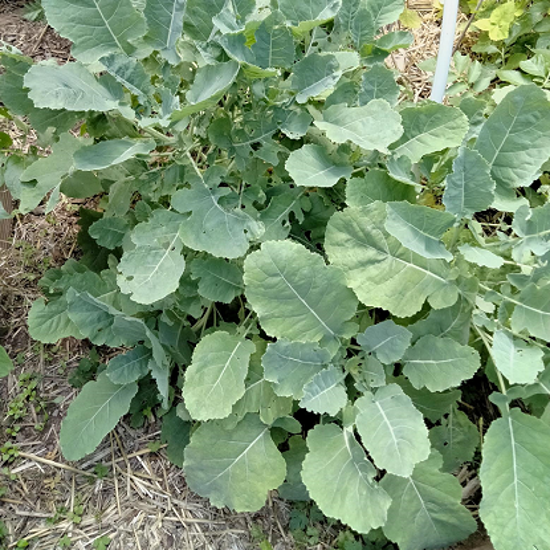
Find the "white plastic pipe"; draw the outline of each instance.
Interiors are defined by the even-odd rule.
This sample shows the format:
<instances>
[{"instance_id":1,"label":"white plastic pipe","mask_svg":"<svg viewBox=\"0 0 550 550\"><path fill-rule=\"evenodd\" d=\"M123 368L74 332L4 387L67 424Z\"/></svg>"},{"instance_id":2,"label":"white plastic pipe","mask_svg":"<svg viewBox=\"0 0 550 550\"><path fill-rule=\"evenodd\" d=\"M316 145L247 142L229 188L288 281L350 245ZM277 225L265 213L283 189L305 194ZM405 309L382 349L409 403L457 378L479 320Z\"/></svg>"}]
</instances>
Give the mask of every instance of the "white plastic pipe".
<instances>
[{"instance_id":1,"label":"white plastic pipe","mask_svg":"<svg viewBox=\"0 0 550 550\"><path fill-rule=\"evenodd\" d=\"M449 70L452 57L456 26L459 4L459 0L445 0L443 14L443 18L440 41L436 70L430 99L436 102L441 103L444 97L447 85Z\"/></svg>"}]
</instances>

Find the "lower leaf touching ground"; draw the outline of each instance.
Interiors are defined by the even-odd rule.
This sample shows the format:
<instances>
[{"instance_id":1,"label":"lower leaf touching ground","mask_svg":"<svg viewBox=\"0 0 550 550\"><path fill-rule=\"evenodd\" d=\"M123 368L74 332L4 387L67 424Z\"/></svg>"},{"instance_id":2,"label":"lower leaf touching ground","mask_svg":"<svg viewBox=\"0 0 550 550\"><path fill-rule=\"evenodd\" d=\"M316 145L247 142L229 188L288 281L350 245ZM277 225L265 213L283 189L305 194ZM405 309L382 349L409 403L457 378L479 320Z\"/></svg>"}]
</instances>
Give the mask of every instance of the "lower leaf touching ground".
<instances>
[{"instance_id":1,"label":"lower leaf touching ground","mask_svg":"<svg viewBox=\"0 0 550 550\"><path fill-rule=\"evenodd\" d=\"M477 526L467 509L461 505L461 486L454 476L439 472L442 461L437 451L433 451L429 458L416 466L412 475L406 478L388 475L381 481L381 486L390 496L392 500L388 513L388 521L383 530L387 537L399 544L399 550L438 550L466 538L476 530Z\"/></svg>"},{"instance_id":2,"label":"lower leaf touching ground","mask_svg":"<svg viewBox=\"0 0 550 550\"><path fill-rule=\"evenodd\" d=\"M60 435L60 443L64 456L69 460L78 460L93 452L107 434L116 426L119 421L129 410L131 401L137 392L138 388L137 384L117 385L111 382L106 373L102 373L97 380L86 384L78 396L71 404L62 425Z\"/></svg>"},{"instance_id":3,"label":"lower leaf touching ground","mask_svg":"<svg viewBox=\"0 0 550 550\"><path fill-rule=\"evenodd\" d=\"M550 538L550 427L541 420L523 413L518 409L512 409L509 414L493 422L486 434L483 449L483 459L480 471L480 478L483 489L483 497L480 507L480 516L497 550L538 549L547 548Z\"/></svg>"},{"instance_id":4,"label":"lower leaf touching ground","mask_svg":"<svg viewBox=\"0 0 550 550\"><path fill-rule=\"evenodd\" d=\"M264 505L268 491L275 489L283 483L286 473L285 461L273 442L267 426L262 423L256 415L248 414L233 430L225 430L223 422L214 422L202 424L192 435L191 440L185 451L184 469L189 487L200 495L209 498L213 505L219 507L226 506L239 512L256 511Z\"/></svg>"},{"instance_id":5,"label":"lower leaf touching ground","mask_svg":"<svg viewBox=\"0 0 550 550\"><path fill-rule=\"evenodd\" d=\"M311 497L326 515L341 520L360 533L366 533L385 524L391 500L389 495L374 480L376 470L350 430L343 430L334 424L316 426L309 434L307 440L309 451L303 463L302 479Z\"/></svg>"}]
</instances>

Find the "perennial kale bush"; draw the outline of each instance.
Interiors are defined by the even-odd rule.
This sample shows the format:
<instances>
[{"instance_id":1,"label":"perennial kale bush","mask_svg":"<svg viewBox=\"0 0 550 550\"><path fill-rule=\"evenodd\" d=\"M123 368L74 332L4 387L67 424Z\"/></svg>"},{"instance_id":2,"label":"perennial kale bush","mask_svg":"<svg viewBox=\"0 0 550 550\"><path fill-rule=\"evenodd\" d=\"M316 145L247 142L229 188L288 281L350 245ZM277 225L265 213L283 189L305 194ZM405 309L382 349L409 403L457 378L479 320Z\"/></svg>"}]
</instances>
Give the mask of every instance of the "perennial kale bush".
<instances>
[{"instance_id":1,"label":"perennial kale bush","mask_svg":"<svg viewBox=\"0 0 550 550\"><path fill-rule=\"evenodd\" d=\"M550 156L550 102L537 83L475 97L468 91L453 99L454 106L407 101L385 61L390 52L411 44L409 32L379 32L403 12L403 0L42 0L49 23L72 42L75 61L62 66L47 61L38 64L6 47L1 55L0 99L22 129L29 123L52 150L49 156L14 154L3 159L2 176L24 213L33 210L48 193L47 209L52 209L61 194L80 198L101 195L98 212L81 210L80 258L48 272L40 284L46 296L35 303L28 317L32 336L46 344L71 336L122 350L73 402L60 432L65 458L76 461L92 451L125 413L156 405L171 459L184 467L189 487L216 505L243 511L260 509L272 488L288 499L313 499L326 515L339 519L363 534L379 528L403 550L436 549L468 537L478 526L461 501L461 486L452 474L466 461L478 465L483 494L479 514L497 550L547 549L550 541L550 427L548 422L550 313L550 209L543 171ZM477 404L481 386L491 388L494 412Z\"/></svg>"}]
</instances>

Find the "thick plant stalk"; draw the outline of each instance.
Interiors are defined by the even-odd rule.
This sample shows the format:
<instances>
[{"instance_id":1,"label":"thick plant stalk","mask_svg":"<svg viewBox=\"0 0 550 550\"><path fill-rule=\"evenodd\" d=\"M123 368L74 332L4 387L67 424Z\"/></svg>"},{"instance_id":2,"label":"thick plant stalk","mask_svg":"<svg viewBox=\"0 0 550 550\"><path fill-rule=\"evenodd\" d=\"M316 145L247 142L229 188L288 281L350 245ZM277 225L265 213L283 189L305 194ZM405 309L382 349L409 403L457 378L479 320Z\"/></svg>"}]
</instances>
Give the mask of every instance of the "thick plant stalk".
<instances>
[{"instance_id":1,"label":"thick plant stalk","mask_svg":"<svg viewBox=\"0 0 550 550\"><path fill-rule=\"evenodd\" d=\"M445 0L439 50L435 75L430 100L441 103L444 97L447 85L448 75L452 56L459 2L459 0Z\"/></svg>"}]
</instances>

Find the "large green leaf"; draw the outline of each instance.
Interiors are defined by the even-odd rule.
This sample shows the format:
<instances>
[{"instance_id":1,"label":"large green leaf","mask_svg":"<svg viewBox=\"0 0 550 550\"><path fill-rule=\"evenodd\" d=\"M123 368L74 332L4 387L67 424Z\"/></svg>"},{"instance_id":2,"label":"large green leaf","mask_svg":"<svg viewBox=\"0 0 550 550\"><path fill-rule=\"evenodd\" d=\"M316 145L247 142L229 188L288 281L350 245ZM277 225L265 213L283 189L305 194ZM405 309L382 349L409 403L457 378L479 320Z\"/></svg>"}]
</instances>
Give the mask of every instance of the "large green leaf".
<instances>
[{"instance_id":1,"label":"large green leaf","mask_svg":"<svg viewBox=\"0 0 550 550\"><path fill-rule=\"evenodd\" d=\"M55 109L64 109L70 111L96 111L103 112L119 108L119 96L113 95L113 91L102 85L88 70L85 66L75 61L61 66L35 65L29 70L24 79L25 86L29 89L29 96L37 107Z\"/></svg>"},{"instance_id":2,"label":"large green leaf","mask_svg":"<svg viewBox=\"0 0 550 550\"><path fill-rule=\"evenodd\" d=\"M28 316L29 331L32 338L41 342L55 344L59 339L71 336L82 337L77 327L70 318L68 312L68 305L65 298L54 300L47 303L41 298L33 303Z\"/></svg>"},{"instance_id":3,"label":"large green leaf","mask_svg":"<svg viewBox=\"0 0 550 550\"><path fill-rule=\"evenodd\" d=\"M459 150L458 155L453 164L453 171L447 178L445 182L445 191L443 197L443 202L447 211L460 218L471 218L474 214L485 210L493 203L495 183L491 176L489 165L476 151L464 147Z\"/></svg>"},{"instance_id":4,"label":"large green leaf","mask_svg":"<svg viewBox=\"0 0 550 550\"><path fill-rule=\"evenodd\" d=\"M424 423L422 414L416 409L411 400L397 384L390 384L377 390L375 394L367 392L354 403L359 412L356 422L363 444L369 452L377 466L391 474L406 477L411 475L416 464L427 459L430 453L430 445L428 437L428 431Z\"/></svg>"},{"instance_id":5,"label":"large green leaf","mask_svg":"<svg viewBox=\"0 0 550 550\"><path fill-rule=\"evenodd\" d=\"M143 65L137 60L121 54L113 54L101 58L101 63L113 77L133 94L135 94L142 103L147 103L150 96L154 93L155 89L151 83L151 77L146 72Z\"/></svg>"},{"instance_id":6,"label":"large green leaf","mask_svg":"<svg viewBox=\"0 0 550 550\"><path fill-rule=\"evenodd\" d=\"M122 245L125 236L129 230L128 222L124 218L114 217L103 217L89 227L89 235L101 246L112 250Z\"/></svg>"},{"instance_id":7,"label":"large green leaf","mask_svg":"<svg viewBox=\"0 0 550 550\"><path fill-rule=\"evenodd\" d=\"M433 307L440 308L452 305L457 299L457 290L454 284L449 280L451 271L447 262L437 259L427 259L403 247L399 241L385 231L386 207L384 203L377 202L363 208L350 208L333 216L327 227L325 247L331 263L344 270L349 285L365 305L383 308L400 317L411 316L420 310L426 298Z\"/></svg>"},{"instance_id":8,"label":"large green leaf","mask_svg":"<svg viewBox=\"0 0 550 550\"><path fill-rule=\"evenodd\" d=\"M293 38L290 30L285 27L275 27L264 21L255 33L255 38L256 42L251 46L251 51L254 56L254 64L265 69L276 67L288 68L292 65L295 55L293 44Z\"/></svg>"},{"instance_id":9,"label":"large green leaf","mask_svg":"<svg viewBox=\"0 0 550 550\"><path fill-rule=\"evenodd\" d=\"M116 425L123 415L128 412L132 398L136 395L138 388L136 383L121 385L113 384L104 372L97 380L86 384L80 393L70 405L61 427L60 438L60 443L63 454L67 460L79 460L94 451L104 438Z\"/></svg>"},{"instance_id":10,"label":"large green leaf","mask_svg":"<svg viewBox=\"0 0 550 550\"><path fill-rule=\"evenodd\" d=\"M341 178L350 179L353 168L349 165L345 165L339 164L331 158L323 147L318 145L309 144L291 153L286 163L286 168L292 178L298 186L311 187L333 187Z\"/></svg>"},{"instance_id":11,"label":"large green leaf","mask_svg":"<svg viewBox=\"0 0 550 550\"><path fill-rule=\"evenodd\" d=\"M397 325L391 320L387 320L369 327L361 334L357 336L357 341L367 353L374 353L379 361L385 364L389 364L394 363L400 360L411 343L412 334L407 328Z\"/></svg>"},{"instance_id":12,"label":"large green leaf","mask_svg":"<svg viewBox=\"0 0 550 550\"><path fill-rule=\"evenodd\" d=\"M457 386L463 381L472 377L480 367L480 357L477 351L468 346L462 345L452 339L428 335L419 339L405 354L403 361L405 365L403 372L409 379L415 388L425 387L432 391L442 391Z\"/></svg>"},{"instance_id":13,"label":"large green leaf","mask_svg":"<svg viewBox=\"0 0 550 550\"><path fill-rule=\"evenodd\" d=\"M461 486L454 476L440 472L441 458L435 451L429 459L417 465L411 477L404 478L391 475L385 476L381 483L382 488L391 496L392 502L388 512L388 522L383 528L385 535L399 545L400 550L417 550L440 549L465 539L476 530L477 526L469 511L461 505Z\"/></svg>"},{"instance_id":14,"label":"large green leaf","mask_svg":"<svg viewBox=\"0 0 550 550\"><path fill-rule=\"evenodd\" d=\"M192 278L199 278L199 294L209 300L216 302L229 303L235 298L243 293L244 289L242 270L236 265L228 262L222 259L214 258L208 258L204 259L198 258L193 261L191 265L191 270Z\"/></svg>"},{"instance_id":15,"label":"large green leaf","mask_svg":"<svg viewBox=\"0 0 550 550\"><path fill-rule=\"evenodd\" d=\"M387 101L380 99L371 100L367 105L360 107L348 107L344 105L334 105L323 111L323 121L315 121L315 125L326 133L328 138L337 143L343 143L349 141L367 150L377 150L383 152L388 152L388 146L400 138L403 132L401 124L401 116L393 110Z\"/></svg>"},{"instance_id":16,"label":"large green leaf","mask_svg":"<svg viewBox=\"0 0 550 550\"><path fill-rule=\"evenodd\" d=\"M199 110L213 101L217 100L230 85L234 82L239 70L239 64L233 61L214 65L208 65L200 68L197 72L193 83L186 96L188 102Z\"/></svg>"},{"instance_id":17,"label":"large green leaf","mask_svg":"<svg viewBox=\"0 0 550 550\"><path fill-rule=\"evenodd\" d=\"M419 161L423 156L443 149L460 145L468 129L468 119L458 108L450 107L434 103L430 103L419 106L409 107L400 111L404 132L400 140L391 147L396 157L406 156L414 163Z\"/></svg>"},{"instance_id":18,"label":"large green leaf","mask_svg":"<svg viewBox=\"0 0 550 550\"><path fill-rule=\"evenodd\" d=\"M376 470L350 430L343 430L334 424L317 425L308 435L307 440L309 451L303 463L302 479L311 497L326 515L340 520L358 532L365 533L382 526L386 523L387 511L391 502L389 495L374 481Z\"/></svg>"},{"instance_id":19,"label":"large green leaf","mask_svg":"<svg viewBox=\"0 0 550 550\"><path fill-rule=\"evenodd\" d=\"M338 20L343 30L351 35L357 47L360 47L368 43L372 43L376 34L378 34L380 28L396 21L403 10L404 4L404 0L343 0L341 9L338 15Z\"/></svg>"},{"instance_id":20,"label":"large green leaf","mask_svg":"<svg viewBox=\"0 0 550 550\"><path fill-rule=\"evenodd\" d=\"M222 331L218 331L202 338L194 351L192 361L186 372L183 394L188 411L194 419L203 421L208 420L225 418L231 413L233 406L245 393L245 380L248 372L250 357L255 351L255 345L250 341L236 335L232 335Z\"/></svg>"},{"instance_id":21,"label":"large green leaf","mask_svg":"<svg viewBox=\"0 0 550 550\"><path fill-rule=\"evenodd\" d=\"M392 106L396 104L399 97L399 87L396 83L394 73L382 64L377 64L363 74L362 82L358 97L360 106L365 105L373 99L384 99Z\"/></svg>"},{"instance_id":22,"label":"large green leaf","mask_svg":"<svg viewBox=\"0 0 550 550\"><path fill-rule=\"evenodd\" d=\"M516 261L521 262L525 260L525 256L531 253L537 256L542 256L550 250L550 203L546 203L545 205L531 209L527 206L523 206L515 213L512 226L516 234L520 237L520 241L514 245L513 256Z\"/></svg>"},{"instance_id":23,"label":"large green leaf","mask_svg":"<svg viewBox=\"0 0 550 550\"><path fill-rule=\"evenodd\" d=\"M303 196L303 190L288 187L281 190L281 193L274 196L269 203L268 207L260 213L260 221L265 225L265 231L261 238L262 241L277 240L284 240L290 233L290 219L291 214L298 219L303 220L303 215L300 202Z\"/></svg>"},{"instance_id":24,"label":"large green leaf","mask_svg":"<svg viewBox=\"0 0 550 550\"><path fill-rule=\"evenodd\" d=\"M262 358L262 363L266 379L272 382L275 392L282 396L291 396L298 400L303 397L304 387L313 377L327 367L331 359L330 353L326 350L313 343L290 342L285 340L278 340L277 342L268 344L267 349Z\"/></svg>"},{"instance_id":25,"label":"large green leaf","mask_svg":"<svg viewBox=\"0 0 550 550\"><path fill-rule=\"evenodd\" d=\"M263 424L256 415L248 414L234 429L226 430L223 423L213 422L203 424L192 434L190 443L185 450L184 469L186 473L186 480L191 490L204 497L208 497L214 506L221 507L226 506L239 512L256 511L264 505L269 490L275 489L284 482L286 471L285 461L273 442L268 427Z\"/></svg>"},{"instance_id":26,"label":"large green leaf","mask_svg":"<svg viewBox=\"0 0 550 550\"><path fill-rule=\"evenodd\" d=\"M183 22L184 33L193 39L205 42L209 40L214 29L214 24L213 20L216 15L220 13L226 3L226 0L209 0L207 3L202 0L187 0L186 5L185 16Z\"/></svg>"},{"instance_id":27,"label":"large green leaf","mask_svg":"<svg viewBox=\"0 0 550 550\"><path fill-rule=\"evenodd\" d=\"M132 42L144 35L146 28L145 23L140 13L135 9L130 0L119 0L115 2L111 0L44 0L42 4L49 24L53 26L61 36L69 39L73 42L72 55L81 61L91 63L110 53L122 53L131 55L136 49Z\"/></svg>"},{"instance_id":28,"label":"large green leaf","mask_svg":"<svg viewBox=\"0 0 550 550\"><path fill-rule=\"evenodd\" d=\"M126 353L117 355L109 361L105 372L111 381L115 384L123 385L135 382L144 377L149 371L149 364L152 357L151 350L141 345Z\"/></svg>"},{"instance_id":29,"label":"large green leaf","mask_svg":"<svg viewBox=\"0 0 550 550\"><path fill-rule=\"evenodd\" d=\"M327 336L332 338L349 334L351 326L347 322L355 313L357 302L351 291L346 287L343 272L331 266L326 266L322 257L309 251L301 245L287 241L270 241L262 245L261 249L249 255L245 261L245 293L252 307L258 315L263 329L272 336L303 342L316 342Z\"/></svg>"},{"instance_id":30,"label":"large green leaf","mask_svg":"<svg viewBox=\"0 0 550 550\"><path fill-rule=\"evenodd\" d=\"M497 185L497 196L506 194L507 190L522 186L529 186L538 177L542 165L550 156L550 104L543 90L533 85L521 86L507 94L481 128L475 148L488 163L493 177Z\"/></svg>"},{"instance_id":31,"label":"large green leaf","mask_svg":"<svg viewBox=\"0 0 550 550\"><path fill-rule=\"evenodd\" d=\"M345 386L343 382L345 376L341 369L332 366L318 373L305 385L302 398L300 402L300 406L312 412L319 414L327 414L331 416L336 416L341 409L348 403L347 394Z\"/></svg>"},{"instance_id":32,"label":"large green leaf","mask_svg":"<svg viewBox=\"0 0 550 550\"><path fill-rule=\"evenodd\" d=\"M7 376L13 369L13 364L6 351L4 347L0 346L0 377Z\"/></svg>"},{"instance_id":33,"label":"large green leaf","mask_svg":"<svg viewBox=\"0 0 550 550\"><path fill-rule=\"evenodd\" d=\"M426 258L441 258L449 261L453 259L453 255L447 250L441 240L443 235L455 222L454 215L420 205L414 205L404 201L402 202L391 202L387 204L387 216L385 227L389 233L400 241L402 245Z\"/></svg>"},{"instance_id":34,"label":"large green leaf","mask_svg":"<svg viewBox=\"0 0 550 550\"><path fill-rule=\"evenodd\" d=\"M49 156L38 159L21 174L21 196L20 211L24 213L30 212L41 202L45 195L60 184L62 179L70 172L73 167L73 157L74 153L84 146L90 143L89 139L76 138L71 134L67 133L62 135L57 143L55 143ZM36 179L36 184L24 182L31 182Z\"/></svg>"},{"instance_id":35,"label":"large green leaf","mask_svg":"<svg viewBox=\"0 0 550 550\"><path fill-rule=\"evenodd\" d=\"M173 212L165 210L157 210L151 219L136 226L131 234L131 239L136 246L129 250L125 251L118 266L119 273L117 281L122 293L130 294L133 301L144 304L151 304L163 298L176 291L185 268L185 259L181 252L183 247L179 234L180 226L185 218Z\"/></svg>"},{"instance_id":36,"label":"large green leaf","mask_svg":"<svg viewBox=\"0 0 550 550\"><path fill-rule=\"evenodd\" d=\"M405 184L391 178L387 172L377 169L373 169L368 171L364 178L353 178L346 184L346 203L350 206L358 207L367 206L376 201L388 202L405 200L412 203L416 203L416 195L415 188L411 185Z\"/></svg>"},{"instance_id":37,"label":"large green leaf","mask_svg":"<svg viewBox=\"0 0 550 550\"><path fill-rule=\"evenodd\" d=\"M506 301L516 305L512 317L512 329L519 334L523 329L527 329L531 335L542 339L548 341L550 340L550 283L538 288L536 284L532 283L525 287L516 299L506 297Z\"/></svg>"},{"instance_id":38,"label":"large green leaf","mask_svg":"<svg viewBox=\"0 0 550 550\"><path fill-rule=\"evenodd\" d=\"M311 98L319 95L326 91L335 87L342 74L339 63L334 55L322 55L314 53L309 55L296 64L293 69L293 74L291 80L291 89L297 93L296 100L299 103L305 103Z\"/></svg>"},{"instance_id":39,"label":"large green leaf","mask_svg":"<svg viewBox=\"0 0 550 550\"><path fill-rule=\"evenodd\" d=\"M503 330L499 330L494 332L492 350L492 357L498 370L513 384L527 384L534 383L539 373L544 370L543 353L542 349L528 344L519 339L513 337L509 332Z\"/></svg>"},{"instance_id":40,"label":"large green leaf","mask_svg":"<svg viewBox=\"0 0 550 550\"><path fill-rule=\"evenodd\" d=\"M174 65L180 61L180 57L176 50L176 43L182 34L186 4L186 0L147 0L144 15L147 23L148 31L145 37L146 42L151 45L154 49L159 50L162 56Z\"/></svg>"},{"instance_id":41,"label":"large green leaf","mask_svg":"<svg viewBox=\"0 0 550 550\"><path fill-rule=\"evenodd\" d=\"M236 258L246 255L251 240L259 238L263 232L263 226L239 208L227 208L220 205L220 199L232 193L228 187L217 187L220 176L213 168L202 177L195 176L191 178L191 188L177 191L172 198L172 206L181 213L192 213L181 225L180 236L184 244L194 250L205 251L217 257Z\"/></svg>"},{"instance_id":42,"label":"large green leaf","mask_svg":"<svg viewBox=\"0 0 550 550\"><path fill-rule=\"evenodd\" d=\"M430 430L430 440L435 449L439 451L443 458L443 464L442 471L451 473L455 471L464 463L472 460L475 451L479 443L479 433L476 427L468 418L465 413L459 410L455 403L449 407L449 412L441 422L441 425L436 426Z\"/></svg>"},{"instance_id":43,"label":"large green leaf","mask_svg":"<svg viewBox=\"0 0 550 550\"><path fill-rule=\"evenodd\" d=\"M88 171L101 170L124 162L138 155L145 155L154 149L156 145L153 140L135 140L126 138L114 140L102 141L93 145L82 147L74 154L74 165L76 169L83 171Z\"/></svg>"},{"instance_id":44,"label":"large green leaf","mask_svg":"<svg viewBox=\"0 0 550 550\"><path fill-rule=\"evenodd\" d=\"M261 421L267 425L271 425L278 419L292 414L293 406L293 399L290 397L283 397L276 394L272 383L265 378L260 358L265 351L266 344L264 340L255 339L255 343L257 350L255 354L251 357L249 370L247 378L245 382L246 388L243 396L234 406L231 416L237 423L245 417L247 413L258 413Z\"/></svg>"},{"instance_id":45,"label":"large green leaf","mask_svg":"<svg viewBox=\"0 0 550 550\"><path fill-rule=\"evenodd\" d=\"M512 409L506 416L495 421L491 425L484 438L480 478L483 489L483 496L480 507L480 516L495 547L499 550L515 550L521 548L545 548L550 540L550 485L547 481L550 477L550 427L541 420L523 413L518 409Z\"/></svg>"},{"instance_id":46,"label":"large green leaf","mask_svg":"<svg viewBox=\"0 0 550 550\"><path fill-rule=\"evenodd\" d=\"M190 434L192 426L192 422L184 421L178 416L176 407L172 407L170 411L162 417L162 422L161 441L167 444L166 451L169 460L179 468L183 468L184 462L184 451L190 440Z\"/></svg>"},{"instance_id":47,"label":"large green leaf","mask_svg":"<svg viewBox=\"0 0 550 550\"><path fill-rule=\"evenodd\" d=\"M342 4L342 0L303 0L299 2L292 0L279 0L278 4L281 11L291 25L296 27L301 31L306 31L326 21L335 17Z\"/></svg>"}]
</instances>

